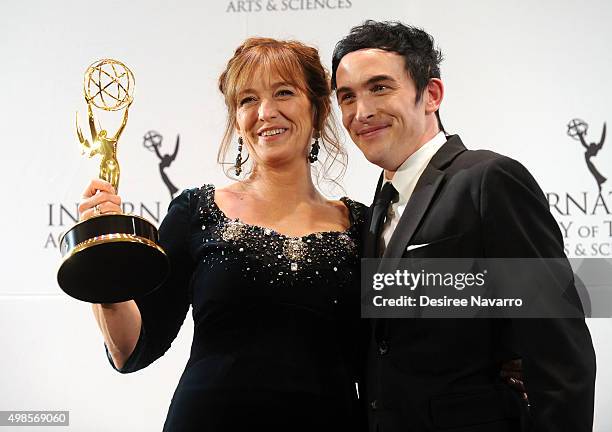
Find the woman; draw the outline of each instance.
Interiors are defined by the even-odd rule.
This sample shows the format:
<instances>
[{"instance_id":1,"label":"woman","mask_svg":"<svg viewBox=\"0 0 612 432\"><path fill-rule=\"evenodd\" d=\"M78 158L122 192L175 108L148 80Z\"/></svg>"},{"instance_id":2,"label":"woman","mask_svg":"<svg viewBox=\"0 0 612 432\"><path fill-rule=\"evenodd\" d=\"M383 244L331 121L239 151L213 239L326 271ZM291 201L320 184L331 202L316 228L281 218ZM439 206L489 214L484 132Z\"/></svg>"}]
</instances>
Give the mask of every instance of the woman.
<instances>
[{"instance_id":1,"label":"woman","mask_svg":"<svg viewBox=\"0 0 612 432\"><path fill-rule=\"evenodd\" d=\"M94 312L105 338L109 360L123 374L141 369L164 354L177 334L191 304L195 326L191 355L175 392L163 430L171 431L200 430L212 431L248 430L351 430L354 419L354 376L349 365L353 357L347 338L354 335L359 313L357 240L364 207L346 198L329 202L314 188L310 165L317 161L320 137L333 159L342 154L330 115L330 86L316 50L298 42L258 38L246 40L235 52L218 82L228 109L227 127L220 153L221 161L237 135L236 174L246 178L218 190L212 185L184 192L173 201L160 228L160 242L170 257L172 272L168 281L155 292L134 301L109 305L94 305ZM120 211L120 199L109 184L96 179L89 185L79 209L82 220L98 213ZM247 158L253 166L249 173L243 165Z\"/></svg>"}]
</instances>

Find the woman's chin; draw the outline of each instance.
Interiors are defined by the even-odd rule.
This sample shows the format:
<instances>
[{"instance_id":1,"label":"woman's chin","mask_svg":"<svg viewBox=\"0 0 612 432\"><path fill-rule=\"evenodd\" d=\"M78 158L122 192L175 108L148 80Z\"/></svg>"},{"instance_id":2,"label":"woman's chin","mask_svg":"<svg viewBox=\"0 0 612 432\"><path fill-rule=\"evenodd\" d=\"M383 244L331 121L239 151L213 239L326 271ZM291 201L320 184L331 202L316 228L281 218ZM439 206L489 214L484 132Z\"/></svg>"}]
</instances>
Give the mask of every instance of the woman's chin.
<instances>
[{"instance_id":1,"label":"woman's chin","mask_svg":"<svg viewBox=\"0 0 612 432\"><path fill-rule=\"evenodd\" d=\"M289 152L285 151L281 151L275 152L267 151L264 155L260 155L259 162L261 164L268 167L280 167L293 164L298 160L307 160L302 154L297 154L293 151Z\"/></svg>"}]
</instances>

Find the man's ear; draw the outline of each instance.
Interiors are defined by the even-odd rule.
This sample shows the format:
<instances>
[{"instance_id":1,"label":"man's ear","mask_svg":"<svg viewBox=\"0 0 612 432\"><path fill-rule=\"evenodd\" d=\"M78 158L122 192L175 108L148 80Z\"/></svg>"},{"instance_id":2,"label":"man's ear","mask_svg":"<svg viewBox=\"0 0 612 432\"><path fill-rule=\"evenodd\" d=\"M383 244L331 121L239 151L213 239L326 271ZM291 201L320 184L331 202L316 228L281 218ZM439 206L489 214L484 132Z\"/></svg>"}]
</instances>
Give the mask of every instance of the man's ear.
<instances>
[{"instance_id":1,"label":"man's ear","mask_svg":"<svg viewBox=\"0 0 612 432\"><path fill-rule=\"evenodd\" d=\"M444 95L444 86L442 81L438 78L431 78L429 81L425 90L426 96L426 105L425 109L427 114L435 113L439 108L442 102Z\"/></svg>"}]
</instances>

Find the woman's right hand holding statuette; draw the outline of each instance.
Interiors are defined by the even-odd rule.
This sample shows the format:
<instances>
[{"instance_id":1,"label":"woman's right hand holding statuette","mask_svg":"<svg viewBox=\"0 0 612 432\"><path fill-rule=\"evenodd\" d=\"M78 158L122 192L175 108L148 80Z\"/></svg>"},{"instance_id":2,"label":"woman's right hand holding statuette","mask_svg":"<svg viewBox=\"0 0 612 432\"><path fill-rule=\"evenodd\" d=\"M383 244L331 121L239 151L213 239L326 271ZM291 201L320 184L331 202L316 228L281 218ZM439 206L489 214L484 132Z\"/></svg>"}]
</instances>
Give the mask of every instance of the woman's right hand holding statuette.
<instances>
[{"instance_id":1,"label":"woman's right hand holding statuette","mask_svg":"<svg viewBox=\"0 0 612 432\"><path fill-rule=\"evenodd\" d=\"M79 222L101 214L111 213L118 214L122 213L121 203L121 199L115 192L115 190L109 182L101 179L93 179L87 186L84 192L78 207L79 217Z\"/></svg>"}]
</instances>

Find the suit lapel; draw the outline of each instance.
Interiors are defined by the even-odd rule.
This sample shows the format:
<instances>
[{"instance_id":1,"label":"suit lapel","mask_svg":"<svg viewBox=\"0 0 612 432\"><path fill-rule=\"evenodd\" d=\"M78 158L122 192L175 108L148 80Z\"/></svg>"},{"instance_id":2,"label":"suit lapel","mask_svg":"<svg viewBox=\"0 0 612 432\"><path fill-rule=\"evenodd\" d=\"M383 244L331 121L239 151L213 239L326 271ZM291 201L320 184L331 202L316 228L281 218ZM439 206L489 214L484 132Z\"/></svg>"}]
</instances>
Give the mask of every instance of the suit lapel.
<instances>
[{"instance_id":1,"label":"suit lapel","mask_svg":"<svg viewBox=\"0 0 612 432\"><path fill-rule=\"evenodd\" d=\"M411 240L431 204L433 199L441 185L445 176L445 170L452 160L466 149L457 134L449 137L447 141L434 156L427 166L419 179L384 253L382 258L401 258L407 245Z\"/></svg>"},{"instance_id":2,"label":"suit lapel","mask_svg":"<svg viewBox=\"0 0 612 432\"><path fill-rule=\"evenodd\" d=\"M383 255L382 258L402 257L404 249L411 239L430 205L444 178L444 172L438 170L429 164L424 171L419 180L411 196Z\"/></svg>"}]
</instances>

